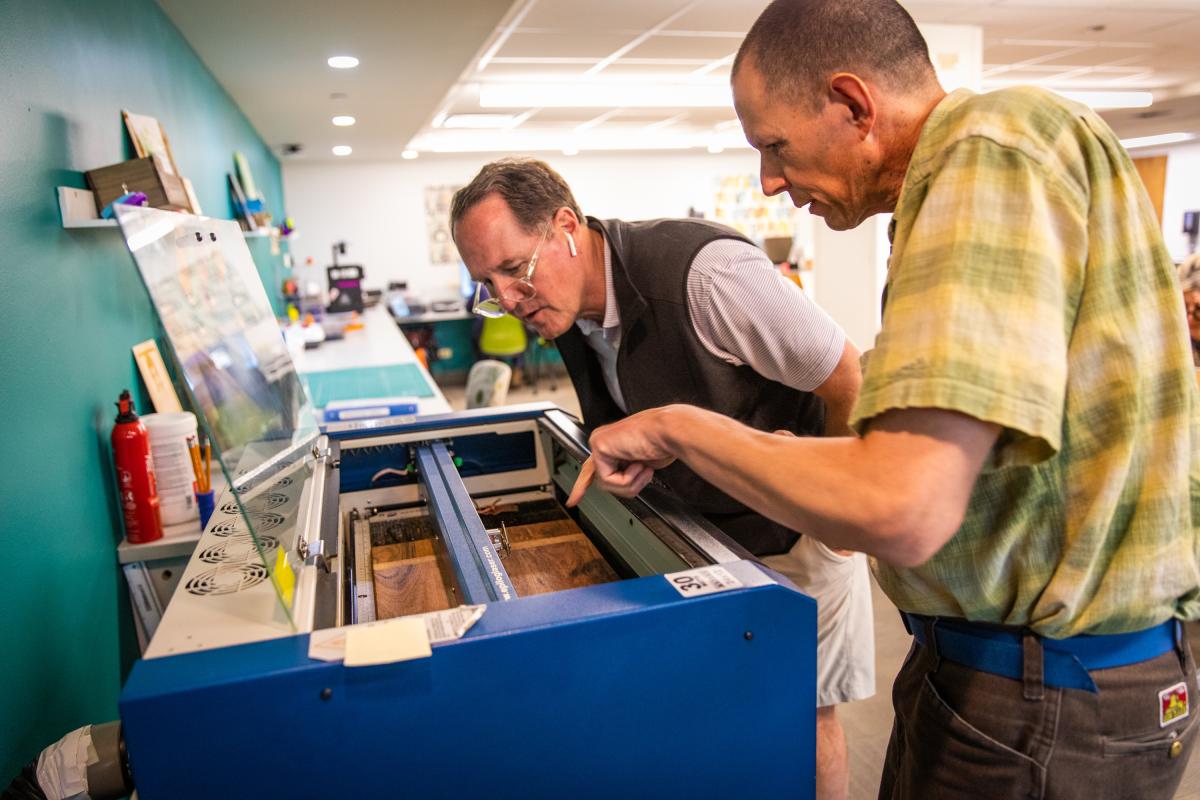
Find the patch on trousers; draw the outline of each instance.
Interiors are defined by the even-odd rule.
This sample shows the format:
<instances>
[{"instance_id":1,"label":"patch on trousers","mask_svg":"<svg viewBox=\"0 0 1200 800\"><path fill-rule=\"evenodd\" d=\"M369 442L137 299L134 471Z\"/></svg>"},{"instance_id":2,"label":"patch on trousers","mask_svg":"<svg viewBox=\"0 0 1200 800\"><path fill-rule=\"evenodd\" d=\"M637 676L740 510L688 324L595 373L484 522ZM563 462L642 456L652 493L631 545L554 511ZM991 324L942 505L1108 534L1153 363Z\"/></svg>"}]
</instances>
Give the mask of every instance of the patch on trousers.
<instances>
[{"instance_id":1,"label":"patch on trousers","mask_svg":"<svg viewBox=\"0 0 1200 800\"><path fill-rule=\"evenodd\" d=\"M1170 724L1187 717L1190 711L1188 696L1188 688L1185 681L1159 692L1160 727L1165 727Z\"/></svg>"}]
</instances>

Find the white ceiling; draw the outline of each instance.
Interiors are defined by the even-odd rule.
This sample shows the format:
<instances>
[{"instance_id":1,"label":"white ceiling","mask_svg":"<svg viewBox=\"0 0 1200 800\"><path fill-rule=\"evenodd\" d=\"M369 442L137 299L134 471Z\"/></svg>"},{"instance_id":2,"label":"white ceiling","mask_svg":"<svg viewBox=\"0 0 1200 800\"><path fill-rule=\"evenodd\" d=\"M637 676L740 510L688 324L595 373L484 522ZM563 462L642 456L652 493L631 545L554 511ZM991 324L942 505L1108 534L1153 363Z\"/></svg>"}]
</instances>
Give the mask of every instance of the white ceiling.
<instances>
[{"instance_id":1,"label":"white ceiling","mask_svg":"<svg viewBox=\"0 0 1200 800\"><path fill-rule=\"evenodd\" d=\"M417 2L234 0L157 0L272 148L298 142L306 148L298 158L332 160L331 145L350 144L354 160L396 160L408 146L423 152L446 150L531 151L574 147L621 149L737 143L741 135L731 108L636 107L635 93L655 82L719 91L727 88L729 64L743 35L765 5L765 0L430 0ZM1017 83L1036 83L1063 90L1149 90L1156 100L1150 108L1104 112L1122 138L1179 131L1200 132L1200 0L913 0L904 4L921 24L971 24L983 28L984 89ZM480 108L480 94L502 83L535 84L534 97L515 107ZM503 114L510 118L501 130L449 130L461 114ZM592 90L573 90L574 107L551 107L554 83L591 82ZM343 52L361 58L355 70L332 70L324 59ZM619 96L597 108L595 87L615 85ZM336 114L351 114L359 120L352 128L334 128L329 119Z\"/></svg>"}]
</instances>

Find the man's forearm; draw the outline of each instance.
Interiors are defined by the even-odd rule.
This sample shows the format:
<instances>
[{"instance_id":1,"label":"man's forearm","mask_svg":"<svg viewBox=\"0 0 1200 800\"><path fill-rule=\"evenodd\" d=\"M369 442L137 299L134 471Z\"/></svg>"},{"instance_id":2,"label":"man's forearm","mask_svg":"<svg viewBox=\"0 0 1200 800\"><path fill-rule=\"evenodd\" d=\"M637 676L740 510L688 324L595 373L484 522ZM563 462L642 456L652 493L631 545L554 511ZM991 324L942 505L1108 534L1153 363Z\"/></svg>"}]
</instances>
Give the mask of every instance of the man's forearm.
<instances>
[{"instance_id":1,"label":"man's forearm","mask_svg":"<svg viewBox=\"0 0 1200 800\"><path fill-rule=\"evenodd\" d=\"M831 547L859 550L896 564L912 565L924 562L943 545L958 528L974 480L994 436L978 435L967 452L918 426L915 432L901 428L862 438L798 438L759 432L720 415L689 406L668 407L658 429L662 446L706 480L760 513L790 528L812 535ZM953 428L957 416L944 412Z\"/></svg>"}]
</instances>

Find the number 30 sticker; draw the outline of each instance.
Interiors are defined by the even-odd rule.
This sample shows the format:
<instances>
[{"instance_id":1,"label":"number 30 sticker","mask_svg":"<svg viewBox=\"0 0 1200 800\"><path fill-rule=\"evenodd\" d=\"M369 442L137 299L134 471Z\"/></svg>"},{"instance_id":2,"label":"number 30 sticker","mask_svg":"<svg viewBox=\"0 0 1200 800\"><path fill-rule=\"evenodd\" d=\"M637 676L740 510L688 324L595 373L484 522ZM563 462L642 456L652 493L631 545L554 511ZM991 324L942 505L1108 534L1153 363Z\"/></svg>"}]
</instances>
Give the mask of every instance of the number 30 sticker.
<instances>
[{"instance_id":1,"label":"number 30 sticker","mask_svg":"<svg viewBox=\"0 0 1200 800\"><path fill-rule=\"evenodd\" d=\"M693 597L726 591L742 587L744 585L726 569L719 566L712 566L669 574L662 576L684 597Z\"/></svg>"}]
</instances>

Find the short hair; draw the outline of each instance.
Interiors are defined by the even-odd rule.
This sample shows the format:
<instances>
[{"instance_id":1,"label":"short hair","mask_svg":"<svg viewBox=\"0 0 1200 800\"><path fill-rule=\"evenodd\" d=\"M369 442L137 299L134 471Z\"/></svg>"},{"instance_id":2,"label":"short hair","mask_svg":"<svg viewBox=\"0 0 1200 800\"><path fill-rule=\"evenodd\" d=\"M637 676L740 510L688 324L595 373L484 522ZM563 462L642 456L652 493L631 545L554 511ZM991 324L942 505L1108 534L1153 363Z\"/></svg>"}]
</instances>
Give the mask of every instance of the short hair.
<instances>
[{"instance_id":1,"label":"short hair","mask_svg":"<svg viewBox=\"0 0 1200 800\"><path fill-rule=\"evenodd\" d=\"M913 91L937 80L924 38L908 12L894 0L774 0L759 16L743 41L733 63L732 74L736 75L746 58L750 58L764 80L766 91L813 108L820 105L824 82L830 74L843 71L857 74L899 91Z\"/></svg>"},{"instance_id":2,"label":"short hair","mask_svg":"<svg viewBox=\"0 0 1200 800\"><path fill-rule=\"evenodd\" d=\"M569 186L561 176L544 162L530 158L504 158L485 165L469 183L455 193L451 203L450 222L452 236L456 239L456 226L467 211L494 193L504 199L524 232L534 233L550 220L559 208L566 207L572 210L582 222L583 216Z\"/></svg>"}]
</instances>

